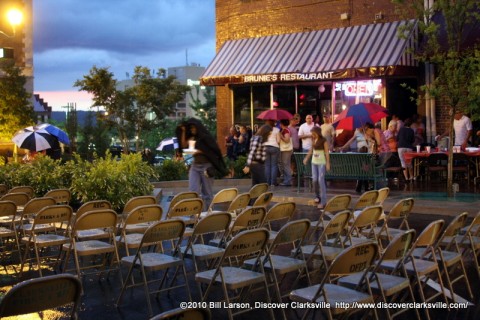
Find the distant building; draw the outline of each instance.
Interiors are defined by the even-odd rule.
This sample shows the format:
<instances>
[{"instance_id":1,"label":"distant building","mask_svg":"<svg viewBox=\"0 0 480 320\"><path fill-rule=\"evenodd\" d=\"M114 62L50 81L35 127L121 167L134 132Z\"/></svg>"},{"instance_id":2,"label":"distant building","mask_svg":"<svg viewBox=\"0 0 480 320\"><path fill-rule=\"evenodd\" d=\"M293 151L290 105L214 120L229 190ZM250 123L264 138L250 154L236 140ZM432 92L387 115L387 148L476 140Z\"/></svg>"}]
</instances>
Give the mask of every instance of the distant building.
<instances>
[{"instance_id":1,"label":"distant building","mask_svg":"<svg viewBox=\"0 0 480 320\"><path fill-rule=\"evenodd\" d=\"M40 98L39 94L34 94L33 108L37 118L37 122L42 123L47 122L51 117L52 111L52 107L48 106L48 103L46 102L41 98Z\"/></svg>"},{"instance_id":2,"label":"distant building","mask_svg":"<svg viewBox=\"0 0 480 320\"><path fill-rule=\"evenodd\" d=\"M192 62L189 66L176 67L168 68L168 75L174 75L180 83L191 87L191 92L194 99L197 99L197 92L199 97L198 97L203 103L205 99L203 93L205 89L203 86L200 86L200 78L206 68ZM189 93L187 92L184 99L176 104L176 111L175 118L190 117L196 117L195 111L191 107L192 99ZM199 86L199 90L197 91L196 86Z\"/></svg>"}]
</instances>

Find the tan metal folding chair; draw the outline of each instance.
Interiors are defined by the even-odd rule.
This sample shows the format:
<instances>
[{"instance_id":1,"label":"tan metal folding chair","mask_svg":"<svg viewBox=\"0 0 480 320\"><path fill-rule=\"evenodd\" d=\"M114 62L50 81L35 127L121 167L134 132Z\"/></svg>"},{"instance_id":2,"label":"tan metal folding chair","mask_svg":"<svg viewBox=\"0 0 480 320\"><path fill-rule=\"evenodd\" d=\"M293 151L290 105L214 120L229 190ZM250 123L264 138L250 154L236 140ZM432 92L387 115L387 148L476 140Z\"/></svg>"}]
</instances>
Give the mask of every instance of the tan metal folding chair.
<instances>
[{"instance_id":1,"label":"tan metal folding chair","mask_svg":"<svg viewBox=\"0 0 480 320\"><path fill-rule=\"evenodd\" d=\"M441 298L443 302L448 303L441 275L439 262L435 253L434 246L439 236L444 224L444 220L437 220L430 223L418 236L407 255L404 265L405 272L409 277L413 287L417 288L420 298L420 302L425 302L436 301L437 297ZM378 269L390 272L396 271L397 267L397 262L391 261L382 261ZM438 291L426 299L426 287L427 285ZM426 319L430 319L429 309L425 308ZM414 256L415 249L422 248L423 252L416 251ZM436 283L433 279L437 281Z\"/></svg>"},{"instance_id":2,"label":"tan metal folding chair","mask_svg":"<svg viewBox=\"0 0 480 320\"><path fill-rule=\"evenodd\" d=\"M80 299L82 292L82 284L75 276L68 274L58 274L24 281L17 284L13 287L5 294L0 301L0 318L39 312L73 303L70 314L70 319L77 319L77 311L80 304Z\"/></svg>"},{"instance_id":3,"label":"tan metal folding chair","mask_svg":"<svg viewBox=\"0 0 480 320\"><path fill-rule=\"evenodd\" d=\"M7 192L10 193L25 193L31 198L32 198L36 195L35 194L33 187L29 186L17 186L12 188Z\"/></svg>"},{"instance_id":4,"label":"tan metal folding chair","mask_svg":"<svg viewBox=\"0 0 480 320\"><path fill-rule=\"evenodd\" d=\"M312 221L311 226L312 230L311 237L313 237L320 228L323 228L324 224L324 219L326 216L329 220L337 213L341 211L348 210L350 206L352 197L348 194L340 194L342 195L337 195L333 197L328 200L325 206L320 212L319 217L317 221Z\"/></svg>"},{"instance_id":5,"label":"tan metal folding chair","mask_svg":"<svg viewBox=\"0 0 480 320\"><path fill-rule=\"evenodd\" d=\"M378 190L378 195L377 199L375 203L377 205L383 205L384 202L388 197L390 190L390 188L389 187L385 187Z\"/></svg>"},{"instance_id":6,"label":"tan metal folding chair","mask_svg":"<svg viewBox=\"0 0 480 320\"><path fill-rule=\"evenodd\" d=\"M233 200L238 194L238 189L236 188L226 188L217 192L213 198L206 211L202 212L201 216L203 217L204 216L215 211L225 211Z\"/></svg>"},{"instance_id":7,"label":"tan metal folding chair","mask_svg":"<svg viewBox=\"0 0 480 320\"><path fill-rule=\"evenodd\" d=\"M468 227L462 229L463 235L457 235L454 240L457 245L462 249L463 258L473 262L474 266L479 278L480 278L480 265L478 261L480 257L480 213L479 211Z\"/></svg>"},{"instance_id":8,"label":"tan metal folding chair","mask_svg":"<svg viewBox=\"0 0 480 320\"><path fill-rule=\"evenodd\" d=\"M106 200L94 200L83 203L80 207L73 215L71 226L74 226L77 219L83 215L88 212L96 211L100 211L110 209L112 209L112 206L110 202ZM109 237L109 234L102 229L91 229L87 230L78 230L77 233L78 238L84 240L89 240L107 238Z\"/></svg>"},{"instance_id":9,"label":"tan metal folding chair","mask_svg":"<svg viewBox=\"0 0 480 320\"><path fill-rule=\"evenodd\" d=\"M17 208L14 202L10 201L0 201L0 220L2 221L0 225L0 259L6 273L8 275L8 263L10 260L10 266L12 266L16 272L15 268L13 264L14 260L13 255L16 252L18 255L18 261L21 262L22 260L20 245L17 232L16 227L15 217Z\"/></svg>"},{"instance_id":10,"label":"tan metal folding chair","mask_svg":"<svg viewBox=\"0 0 480 320\"><path fill-rule=\"evenodd\" d=\"M296 204L293 202L280 202L271 207L267 212L262 226L266 227L270 232L269 244L270 244L277 235L277 231L273 230L272 223L280 223L284 224L290 221L294 214L296 209Z\"/></svg>"},{"instance_id":11,"label":"tan metal folding chair","mask_svg":"<svg viewBox=\"0 0 480 320\"><path fill-rule=\"evenodd\" d=\"M143 286L150 316L153 314L152 307L150 300L150 295L154 293L158 295L162 292L184 287L186 288L189 301L191 301L191 296L183 258L180 251L180 245L185 227L185 223L180 220L165 220L154 223L146 230L136 254L122 258L121 263L129 268L119 296L117 300L117 305L120 305L123 296L127 288L138 286ZM177 269L182 268L184 279L184 283L175 285L172 283L176 280L176 276L174 276L169 286L167 276L170 269ZM174 246L167 251L163 250L164 246L159 245L165 241L174 241ZM133 283L133 271L139 270L141 277L141 282ZM148 284L161 281L156 291L151 291ZM152 273L163 269L163 276L160 277L156 274L148 279L147 273ZM142 247L146 246L157 247L150 252L142 252Z\"/></svg>"},{"instance_id":12,"label":"tan metal folding chair","mask_svg":"<svg viewBox=\"0 0 480 320\"><path fill-rule=\"evenodd\" d=\"M233 219L235 219L237 215L238 214L248 206L250 201L250 194L248 193L241 193L243 194L238 194L232 201L228 207L225 211L230 213L231 214Z\"/></svg>"},{"instance_id":13,"label":"tan metal folding chair","mask_svg":"<svg viewBox=\"0 0 480 320\"><path fill-rule=\"evenodd\" d=\"M134 208L144 205L157 204L157 199L153 196L138 196L132 198L128 200L123 209L122 214L124 216L128 215Z\"/></svg>"},{"instance_id":14,"label":"tan metal folding chair","mask_svg":"<svg viewBox=\"0 0 480 320\"><path fill-rule=\"evenodd\" d=\"M0 198L0 201L11 201L15 203L17 207L17 210L23 210L24 205L32 198L26 193L22 192L17 192L19 193L8 193L4 195Z\"/></svg>"},{"instance_id":15,"label":"tan metal folding chair","mask_svg":"<svg viewBox=\"0 0 480 320\"><path fill-rule=\"evenodd\" d=\"M412 210L414 205L414 198L404 198L406 199L399 200L392 208L389 213L379 218L384 220L383 225L379 227L376 227L375 231L378 235L381 240L388 242L394 237L405 232L406 230L410 229L408 222L408 217ZM392 226L393 223L397 224L399 223L394 221L400 221L398 227L394 228Z\"/></svg>"},{"instance_id":16,"label":"tan metal folding chair","mask_svg":"<svg viewBox=\"0 0 480 320\"><path fill-rule=\"evenodd\" d=\"M248 193L249 193L250 197L249 205L252 206L256 199L262 194L268 191L268 189L269 185L266 183L260 183L251 187Z\"/></svg>"},{"instance_id":17,"label":"tan metal folding chair","mask_svg":"<svg viewBox=\"0 0 480 320\"><path fill-rule=\"evenodd\" d=\"M470 284L462 257L462 252L459 246L456 242L456 237L461 229L465 226L467 220L468 214L467 212L463 212L455 217L447 226L438 240L434 247L437 257L441 264L441 273L444 279L448 289L445 289L447 296L455 302L466 302L463 298L457 295L454 290L453 285L461 280L462 280L470 299L473 300L473 296Z\"/></svg>"},{"instance_id":18,"label":"tan metal folding chair","mask_svg":"<svg viewBox=\"0 0 480 320\"><path fill-rule=\"evenodd\" d=\"M380 217L383 212L383 207L378 205L374 205L363 208L361 211L357 211L357 213L350 222L351 224L344 241L346 245L361 242L370 239L378 243L381 250L382 248L380 241L379 243L378 235L375 228L379 221Z\"/></svg>"},{"instance_id":19,"label":"tan metal folding chair","mask_svg":"<svg viewBox=\"0 0 480 320\"><path fill-rule=\"evenodd\" d=\"M179 219L183 221L187 226L183 236L187 237L191 236L194 227L201 215L203 209L204 203L202 199L198 198L193 198L191 199L186 199L178 201L172 208L171 206L167 214L166 219Z\"/></svg>"},{"instance_id":20,"label":"tan metal folding chair","mask_svg":"<svg viewBox=\"0 0 480 320\"><path fill-rule=\"evenodd\" d=\"M273 192L267 191L258 196L258 198L254 201L252 206L255 207L262 206L266 207L269 205L273 198Z\"/></svg>"},{"instance_id":21,"label":"tan metal folding chair","mask_svg":"<svg viewBox=\"0 0 480 320\"><path fill-rule=\"evenodd\" d=\"M75 266L75 270L79 279L82 275L95 274L101 275L107 268L109 272L118 269L119 261L119 257L117 245L115 237L118 217L115 211L108 209L94 211L88 212L77 218L72 230L72 240L70 244L63 245L63 248L67 253L65 260L65 270L69 261L69 257L73 255ZM82 231L92 230L93 229L102 229L106 234L108 238L99 239L85 240L79 237L79 232ZM89 260L92 264L81 264L80 257L93 257ZM86 273L82 271L90 269L94 271ZM120 282L123 280L119 271ZM97 271L92 269L98 269Z\"/></svg>"},{"instance_id":22,"label":"tan metal folding chair","mask_svg":"<svg viewBox=\"0 0 480 320\"><path fill-rule=\"evenodd\" d=\"M404 267L405 258L411 247L415 236L415 229L406 230L404 234L400 234L394 237L377 262L375 267L372 271L367 273L365 276L369 277L369 283L372 293L377 297L377 301L386 303L403 302L402 298L399 302L398 299L402 294L406 298L406 292L411 301L415 301L415 299L408 275L406 273ZM364 274L353 274L339 279L338 284L353 289L365 283ZM410 310L410 308L399 308L395 309L393 308L381 308L386 314L386 319L391 319ZM383 261L388 261L396 263L396 269L390 274L380 273L379 269ZM414 308L417 319L421 319L417 308Z\"/></svg>"},{"instance_id":23,"label":"tan metal folding chair","mask_svg":"<svg viewBox=\"0 0 480 320\"><path fill-rule=\"evenodd\" d=\"M210 309L204 308L178 308L176 309L170 310L157 315L148 320L177 320L181 319L196 320L211 320L211 314Z\"/></svg>"},{"instance_id":24,"label":"tan metal folding chair","mask_svg":"<svg viewBox=\"0 0 480 320\"><path fill-rule=\"evenodd\" d=\"M35 260L41 278L43 276L42 265L46 264L55 266L59 264L62 251L62 245L70 243L71 239L68 233L73 210L69 205L53 205L42 208L35 216L30 232L20 240L25 246L25 250L21 265L20 276L22 276L24 269L24 265L31 260L30 269L32 268L32 264ZM47 248L50 248L49 255L45 254ZM34 258L30 257L33 253ZM45 232L48 228L49 232Z\"/></svg>"},{"instance_id":25,"label":"tan metal folding chair","mask_svg":"<svg viewBox=\"0 0 480 320\"><path fill-rule=\"evenodd\" d=\"M69 204L69 203L71 199L71 192L69 189L63 188L65 189L54 189L47 192L44 196L45 197L50 197L56 200L57 204Z\"/></svg>"},{"instance_id":26,"label":"tan metal folding chair","mask_svg":"<svg viewBox=\"0 0 480 320\"><path fill-rule=\"evenodd\" d=\"M121 224L120 231L120 235L116 237L117 244L124 247L126 255L130 255L129 250L133 248L138 249L139 247L145 231L155 222L160 221L162 217L163 210L161 206L156 204L151 205L145 205L134 208L128 215Z\"/></svg>"},{"instance_id":27,"label":"tan metal folding chair","mask_svg":"<svg viewBox=\"0 0 480 320\"><path fill-rule=\"evenodd\" d=\"M342 252L345 247L343 239L341 237L352 213L348 210L344 210L337 213L326 223L319 236L318 240L312 242L311 236L308 244L302 245L301 249L307 260L307 266L312 269L309 274L310 278L313 273L321 272L322 268L326 270L332 261ZM321 267L316 266L314 262L316 260L321 260ZM292 250L292 254L296 251L295 250Z\"/></svg>"},{"instance_id":28,"label":"tan metal folding chair","mask_svg":"<svg viewBox=\"0 0 480 320\"><path fill-rule=\"evenodd\" d=\"M375 205L376 202L378 198L378 193L380 193L376 190L369 190L371 191L367 191L360 195L360 196L356 202L352 209L353 212L361 210L366 207L369 206Z\"/></svg>"},{"instance_id":29,"label":"tan metal folding chair","mask_svg":"<svg viewBox=\"0 0 480 320\"><path fill-rule=\"evenodd\" d=\"M25 236L32 232L33 224L33 220L36 214L44 208L50 206L56 205L56 201L52 198L48 197L41 197L37 198L34 198L28 201L23 208L23 210L19 212L20 214L18 228L19 232L21 232L23 236ZM44 232L53 231L54 227L48 223L44 224L40 224L35 225L36 232Z\"/></svg>"},{"instance_id":30,"label":"tan metal folding chair","mask_svg":"<svg viewBox=\"0 0 480 320\"><path fill-rule=\"evenodd\" d=\"M288 293L295 288L302 275L306 275L308 285L311 285L306 261L301 248L301 244L304 240L310 227L310 222L307 218L286 223L276 234L270 247L267 252L262 258L264 269L269 276L269 286L274 286L277 302L281 303L283 298L288 297ZM290 256L279 255L277 252L281 251L284 247L290 247L293 245L296 249L294 254ZM286 275L297 271L297 281L290 282L286 290L284 280ZM245 261L244 265L250 268L254 267L253 263L256 263L256 259L250 259ZM285 309L281 308L283 318L286 319ZM284 292L280 288L280 283L283 283Z\"/></svg>"},{"instance_id":31,"label":"tan metal folding chair","mask_svg":"<svg viewBox=\"0 0 480 320\"><path fill-rule=\"evenodd\" d=\"M199 198L199 196L197 192L189 191L184 191L186 192L181 192L177 194L174 196L173 197L170 202L169 207L170 208L174 207L179 201L187 199L192 199Z\"/></svg>"},{"instance_id":32,"label":"tan metal folding chair","mask_svg":"<svg viewBox=\"0 0 480 320\"><path fill-rule=\"evenodd\" d=\"M306 320L309 312L318 310L327 313L328 320L340 314L344 314L346 319L350 314L357 311L373 311L375 319L378 319L375 309L362 308L354 304L373 303L374 301L373 296L368 282L369 278L365 276L367 292L363 292L347 288L339 285L334 282L339 277L357 273L363 274L367 272L377 256L378 250L377 244L372 242L368 242L354 245L343 250L332 262L319 284L292 291L289 296L292 301L304 303L317 303L324 304L329 303L331 307L317 308L307 308L302 318Z\"/></svg>"},{"instance_id":33,"label":"tan metal folding chair","mask_svg":"<svg viewBox=\"0 0 480 320\"><path fill-rule=\"evenodd\" d=\"M266 302L270 303L270 296L263 266L261 262L261 256L264 252L269 236L268 230L264 228L249 230L237 234L227 245L224 253L216 268L209 270L200 272L195 275L195 281L206 284L207 286L201 302L208 301L209 295L215 285L221 285L223 296L225 303L229 304L234 301L245 301L254 285L261 285L265 291ZM227 311L230 320L236 315L255 310L250 308L246 309L236 309L237 312L228 307ZM247 269L242 263L247 259L255 258L254 269ZM269 315L273 318L272 308Z\"/></svg>"}]
</instances>

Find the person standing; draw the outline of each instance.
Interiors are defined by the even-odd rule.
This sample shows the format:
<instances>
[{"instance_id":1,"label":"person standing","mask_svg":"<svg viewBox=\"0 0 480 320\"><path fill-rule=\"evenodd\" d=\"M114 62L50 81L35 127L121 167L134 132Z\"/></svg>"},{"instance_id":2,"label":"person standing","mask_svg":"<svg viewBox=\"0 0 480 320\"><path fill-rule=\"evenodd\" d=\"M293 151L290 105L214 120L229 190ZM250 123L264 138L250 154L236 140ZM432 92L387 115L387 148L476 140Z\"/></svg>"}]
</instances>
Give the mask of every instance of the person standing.
<instances>
[{"instance_id":1,"label":"person standing","mask_svg":"<svg viewBox=\"0 0 480 320\"><path fill-rule=\"evenodd\" d=\"M312 115L307 115L306 118L306 122L301 125L298 132L299 139L301 139L302 143L302 150L303 152L307 152L311 149L312 143L312 138L311 131L315 126Z\"/></svg>"},{"instance_id":2,"label":"person standing","mask_svg":"<svg viewBox=\"0 0 480 320\"><path fill-rule=\"evenodd\" d=\"M296 114L293 118L289 120L289 124L288 129L290 131L290 135L292 140L293 150L293 152L300 152L300 142L298 134L298 124L300 120L300 116Z\"/></svg>"},{"instance_id":3,"label":"person standing","mask_svg":"<svg viewBox=\"0 0 480 320\"><path fill-rule=\"evenodd\" d=\"M227 152L227 156L230 160L235 161L237 158L238 137L238 133L235 127L236 126L231 126L229 131L229 135L225 137L226 148Z\"/></svg>"},{"instance_id":4,"label":"person standing","mask_svg":"<svg viewBox=\"0 0 480 320\"><path fill-rule=\"evenodd\" d=\"M266 152L265 169L265 173L267 181L270 187L277 185L278 165L280 155L279 142L279 135L280 129L275 126L275 120L266 120L266 124L270 125L272 128L267 140L264 143Z\"/></svg>"},{"instance_id":5,"label":"person standing","mask_svg":"<svg viewBox=\"0 0 480 320\"><path fill-rule=\"evenodd\" d=\"M182 149L189 148L189 141L195 141L195 151L193 155L193 162L190 167L189 172L189 190L196 192L201 196L204 202L204 211L209 206L213 198L213 180L217 171L222 177L228 174L228 172L222 154L216 140L210 133L206 127L198 120L193 117L177 125L176 132L177 138Z\"/></svg>"},{"instance_id":6,"label":"person standing","mask_svg":"<svg viewBox=\"0 0 480 320\"><path fill-rule=\"evenodd\" d=\"M237 156L246 156L248 152L249 143L249 139L246 127L242 125L241 127L240 125L240 134L238 138L237 149Z\"/></svg>"},{"instance_id":7,"label":"person standing","mask_svg":"<svg viewBox=\"0 0 480 320\"><path fill-rule=\"evenodd\" d=\"M336 133L336 131L332 124L332 122L330 116L326 115L323 118L324 122L323 123L320 127L321 129L322 135L327 141L329 145L330 151L332 151L334 147L334 141Z\"/></svg>"},{"instance_id":8,"label":"person standing","mask_svg":"<svg viewBox=\"0 0 480 320\"><path fill-rule=\"evenodd\" d=\"M304 165L307 165L311 156L312 158L311 167L312 165L312 178L314 185L316 197L314 201L318 203L318 208L322 209L325 207L327 199L325 177L327 171L330 171L330 167L329 146L327 140L322 136L320 127L314 127L311 132L312 134L312 146L303 160Z\"/></svg>"},{"instance_id":9,"label":"person standing","mask_svg":"<svg viewBox=\"0 0 480 320\"><path fill-rule=\"evenodd\" d=\"M414 130L410 128L411 124L412 123L410 119L406 119L402 128L398 131L397 138L397 145L398 155L400 159L401 165L403 169L403 173L406 181L408 182L414 179L413 175L413 171L412 164L406 164L404 153L413 151L413 145L415 141L415 134Z\"/></svg>"},{"instance_id":10,"label":"person standing","mask_svg":"<svg viewBox=\"0 0 480 320\"><path fill-rule=\"evenodd\" d=\"M473 129L471 120L467 116L466 117L460 109L455 112L453 125L454 129L454 146L461 146L462 151L467 147L469 139L472 135ZM441 135L438 136L434 139L437 141L441 140L444 136L449 136L449 132L448 130Z\"/></svg>"},{"instance_id":11,"label":"person standing","mask_svg":"<svg viewBox=\"0 0 480 320\"><path fill-rule=\"evenodd\" d=\"M388 127L383 133L384 136L388 144L390 149L393 153L397 151L397 144L396 140L397 130L397 123L395 120L391 120L388 125Z\"/></svg>"},{"instance_id":12,"label":"person standing","mask_svg":"<svg viewBox=\"0 0 480 320\"><path fill-rule=\"evenodd\" d=\"M289 127L290 121L288 120L281 120L280 122L281 126L281 130L279 135L280 141L280 163L282 167L283 177L283 182L279 184L282 186L291 186L292 180L291 160L293 152L293 145L290 131Z\"/></svg>"},{"instance_id":13,"label":"person standing","mask_svg":"<svg viewBox=\"0 0 480 320\"><path fill-rule=\"evenodd\" d=\"M265 169L266 152L264 143L268 138L272 130L272 126L265 124L257 130L256 134L252 136L248 155L246 165L242 171L246 174L251 173L252 186L261 183L266 183L267 181L265 174L266 170Z\"/></svg>"}]
</instances>

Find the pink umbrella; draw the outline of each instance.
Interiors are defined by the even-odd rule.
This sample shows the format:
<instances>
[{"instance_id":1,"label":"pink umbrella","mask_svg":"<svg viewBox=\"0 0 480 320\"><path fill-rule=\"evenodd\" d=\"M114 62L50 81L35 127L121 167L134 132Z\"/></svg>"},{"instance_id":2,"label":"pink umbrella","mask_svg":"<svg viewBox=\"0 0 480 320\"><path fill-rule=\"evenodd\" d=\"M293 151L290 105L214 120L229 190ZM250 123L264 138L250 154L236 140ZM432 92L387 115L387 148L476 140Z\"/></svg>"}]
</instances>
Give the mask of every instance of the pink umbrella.
<instances>
[{"instance_id":1,"label":"pink umbrella","mask_svg":"<svg viewBox=\"0 0 480 320\"><path fill-rule=\"evenodd\" d=\"M257 119L264 120L289 120L293 118L293 115L289 112L285 110L281 109L271 109L261 112L257 117Z\"/></svg>"}]
</instances>

